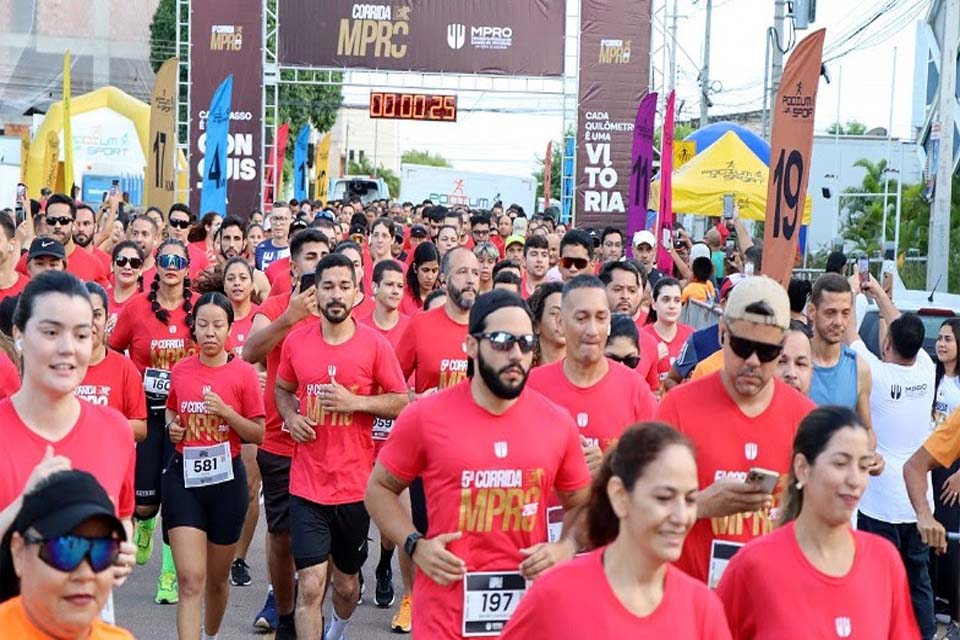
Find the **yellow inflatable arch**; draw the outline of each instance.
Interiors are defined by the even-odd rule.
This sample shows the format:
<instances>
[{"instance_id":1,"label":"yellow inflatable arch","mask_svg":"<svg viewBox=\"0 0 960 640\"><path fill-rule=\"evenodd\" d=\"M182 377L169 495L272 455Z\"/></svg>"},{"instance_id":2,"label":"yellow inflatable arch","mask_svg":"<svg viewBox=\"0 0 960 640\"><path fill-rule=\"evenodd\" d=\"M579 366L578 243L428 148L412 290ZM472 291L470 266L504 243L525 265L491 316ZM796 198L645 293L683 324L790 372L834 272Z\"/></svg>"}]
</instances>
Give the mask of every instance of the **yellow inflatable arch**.
<instances>
[{"instance_id":1,"label":"yellow inflatable arch","mask_svg":"<svg viewBox=\"0 0 960 640\"><path fill-rule=\"evenodd\" d=\"M148 142L150 122L150 106L115 87L107 86L83 95L73 97L71 103L71 120L81 114L103 108L107 108L130 120L135 129L143 157L148 158ZM28 191L32 197L38 197L42 187L49 186L56 191L64 191L62 166L59 167L56 185L44 185L45 159L48 139L60 135L62 128L62 101L52 103L31 143L26 161L26 180ZM178 200L182 200L187 192L186 161L182 153L178 153ZM140 170L146 172L145 166Z\"/></svg>"}]
</instances>

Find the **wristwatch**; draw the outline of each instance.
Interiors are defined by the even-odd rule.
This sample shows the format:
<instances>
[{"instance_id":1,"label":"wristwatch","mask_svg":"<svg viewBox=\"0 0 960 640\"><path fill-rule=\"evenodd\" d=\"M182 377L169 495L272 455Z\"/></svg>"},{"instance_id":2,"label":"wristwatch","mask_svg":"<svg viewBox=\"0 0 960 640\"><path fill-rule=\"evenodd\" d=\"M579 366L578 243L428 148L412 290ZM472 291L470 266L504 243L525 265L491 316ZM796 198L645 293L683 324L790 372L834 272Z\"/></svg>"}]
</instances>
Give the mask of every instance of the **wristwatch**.
<instances>
[{"instance_id":1,"label":"wristwatch","mask_svg":"<svg viewBox=\"0 0 960 640\"><path fill-rule=\"evenodd\" d=\"M406 540L404 544L404 550L408 556L408 557L412 558L416 548L417 544L424 536L418 532L414 532L409 535Z\"/></svg>"}]
</instances>

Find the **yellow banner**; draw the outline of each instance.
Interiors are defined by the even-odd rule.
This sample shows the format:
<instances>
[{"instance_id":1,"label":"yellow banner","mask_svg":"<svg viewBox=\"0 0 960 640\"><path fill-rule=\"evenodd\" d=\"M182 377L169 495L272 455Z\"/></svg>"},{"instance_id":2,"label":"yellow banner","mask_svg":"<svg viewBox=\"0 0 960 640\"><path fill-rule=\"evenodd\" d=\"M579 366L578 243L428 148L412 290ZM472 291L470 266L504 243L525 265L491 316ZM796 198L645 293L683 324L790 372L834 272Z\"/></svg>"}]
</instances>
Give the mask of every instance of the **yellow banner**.
<instances>
[{"instance_id":1,"label":"yellow banner","mask_svg":"<svg viewBox=\"0 0 960 640\"><path fill-rule=\"evenodd\" d=\"M72 188L74 184L73 143L71 127L71 91L70 68L70 54L68 50L64 56L62 97L63 131L64 157L64 191L72 197Z\"/></svg>"},{"instance_id":2,"label":"yellow banner","mask_svg":"<svg viewBox=\"0 0 960 640\"><path fill-rule=\"evenodd\" d=\"M48 131L44 145L44 157L42 179L41 187L45 187L54 190L56 187L59 170L59 153L60 145L58 133L54 131ZM39 198L39 192L34 196ZM39 139L34 142L40 142Z\"/></svg>"},{"instance_id":3,"label":"yellow banner","mask_svg":"<svg viewBox=\"0 0 960 640\"><path fill-rule=\"evenodd\" d=\"M176 97L176 81L179 59L174 57L165 61L156 74L150 106L150 127L147 147L148 155L147 171L144 182L145 190L145 203L149 206L156 206L165 212L169 210L175 199L175 167L176 141L175 123Z\"/></svg>"},{"instance_id":4,"label":"yellow banner","mask_svg":"<svg viewBox=\"0 0 960 640\"><path fill-rule=\"evenodd\" d=\"M316 146L314 169L315 174L314 178L315 184L315 199L320 201L324 207L327 203L328 196L329 176L328 169L331 140L331 133L327 132Z\"/></svg>"}]
</instances>

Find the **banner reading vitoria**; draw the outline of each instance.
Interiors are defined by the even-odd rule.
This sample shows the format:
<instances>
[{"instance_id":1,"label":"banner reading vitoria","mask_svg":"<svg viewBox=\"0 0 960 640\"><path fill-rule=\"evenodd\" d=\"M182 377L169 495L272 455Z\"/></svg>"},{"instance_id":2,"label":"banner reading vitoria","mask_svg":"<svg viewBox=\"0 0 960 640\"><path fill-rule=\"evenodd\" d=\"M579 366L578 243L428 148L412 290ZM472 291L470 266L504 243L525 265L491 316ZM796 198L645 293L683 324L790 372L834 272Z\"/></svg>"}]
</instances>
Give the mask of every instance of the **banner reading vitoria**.
<instances>
[{"instance_id":1,"label":"banner reading vitoria","mask_svg":"<svg viewBox=\"0 0 960 640\"><path fill-rule=\"evenodd\" d=\"M634 122L640 100L648 91L651 29L651 0L581 0L580 68L576 170L576 219L578 226L597 227L614 225L625 229L629 185L630 181Z\"/></svg>"},{"instance_id":2,"label":"banner reading vitoria","mask_svg":"<svg viewBox=\"0 0 960 640\"><path fill-rule=\"evenodd\" d=\"M282 65L362 68L366 69L538 76L559 76L563 74L565 11L564 0L403 0L393 3L361 3L348 0L278 0L279 61Z\"/></svg>"}]
</instances>

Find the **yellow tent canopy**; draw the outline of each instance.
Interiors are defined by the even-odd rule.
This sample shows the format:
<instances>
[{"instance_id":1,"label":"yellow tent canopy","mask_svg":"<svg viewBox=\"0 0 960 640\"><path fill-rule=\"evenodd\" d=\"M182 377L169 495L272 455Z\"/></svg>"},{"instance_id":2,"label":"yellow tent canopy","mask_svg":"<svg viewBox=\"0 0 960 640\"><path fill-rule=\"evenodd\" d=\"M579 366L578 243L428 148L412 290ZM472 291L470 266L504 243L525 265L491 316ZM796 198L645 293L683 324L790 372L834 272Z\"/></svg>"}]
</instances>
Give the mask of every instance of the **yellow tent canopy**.
<instances>
[{"instance_id":1,"label":"yellow tent canopy","mask_svg":"<svg viewBox=\"0 0 960 640\"><path fill-rule=\"evenodd\" d=\"M672 176L672 208L676 213L709 216L723 216L723 195L733 193L742 218L763 221L765 217L768 185L768 168L740 139L734 132L728 131L715 142L684 165ZM651 184L650 209L659 210L660 180ZM813 200L806 194L803 223L809 225Z\"/></svg>"}]
</instances>

